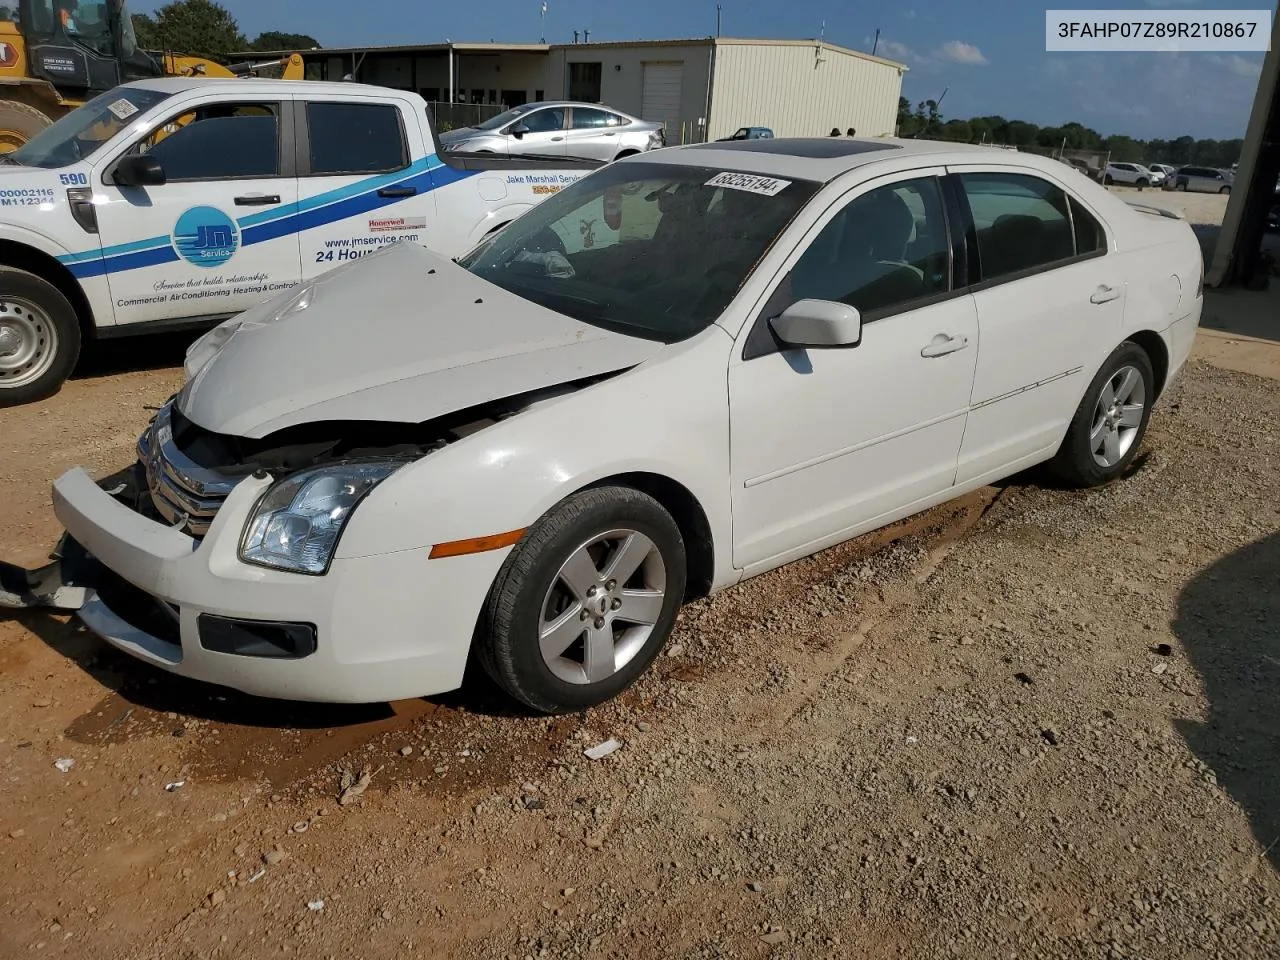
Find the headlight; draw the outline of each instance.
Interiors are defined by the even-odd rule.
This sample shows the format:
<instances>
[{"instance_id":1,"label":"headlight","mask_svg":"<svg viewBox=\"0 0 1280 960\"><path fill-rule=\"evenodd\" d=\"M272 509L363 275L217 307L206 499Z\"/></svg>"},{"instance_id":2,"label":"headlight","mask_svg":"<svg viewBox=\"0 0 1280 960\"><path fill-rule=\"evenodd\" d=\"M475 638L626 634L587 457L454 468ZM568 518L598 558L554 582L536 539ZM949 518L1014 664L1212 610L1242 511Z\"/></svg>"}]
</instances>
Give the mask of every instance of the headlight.
<instances>
[{"instance_id":1,"label":"headlight","mask_svg":"<svg viewBox=\"0 0 1280 960\"><path fill-rule=\"evenodd\" d=\"M358 503L380 482L404 465L406 461L379 461L333 465L301 471L275 484L259 500L246 526L239 553L240 559L245 562L293 572L320 575L326 572L345 524Z\"/></svg>"}]
</instances>

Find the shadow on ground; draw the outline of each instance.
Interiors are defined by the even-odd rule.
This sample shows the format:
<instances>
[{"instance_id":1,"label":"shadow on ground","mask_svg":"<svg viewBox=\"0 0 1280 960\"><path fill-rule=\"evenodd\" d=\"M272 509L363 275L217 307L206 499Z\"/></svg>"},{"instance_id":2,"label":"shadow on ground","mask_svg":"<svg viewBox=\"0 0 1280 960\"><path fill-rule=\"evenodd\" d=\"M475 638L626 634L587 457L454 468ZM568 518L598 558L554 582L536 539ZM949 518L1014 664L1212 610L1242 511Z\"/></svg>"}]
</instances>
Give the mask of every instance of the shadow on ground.
<instances>
[{"instance_id":1,"label":"shadow on ground","mask_svg":"<svg viewBox=\"0 0 1280 960\"><path fill-rule=\"evenodd\" d=\"M1270 289L1262 291L1251 291L1238 287L1207 291L1201 322L1203 328L1276 342L1280 342L1280 283L1275 283Z\"/></svg>"},{"instance_id":2,"label":"shadow on ground","mask_svg":"<svg viewBox=\"0 0 1280 960\"><path fill-rule=\"evenodd\" d=\"M187 349L205 330L198 329L185 331L120 337L94 341L84 345L72 379L93 379L122 373L181 367Z\"/></svg>"},{"instance_id":3,"label":"shadow on ground","mask_svg":"<svg viewBox=\"0 0 1280 960\"><path fill-rule=\"evenodd\" d=\"M1195 754L1214 771L1220 784L1249 817L1256 840L1267 851L1274 868L1280 870L1280 572L1280 533L1273 534L1236 552L1200 572L1181 593L1174 628L1188 658L1201 677L1210 708L1207 722L1179 721L1178 728Z\"/></svg>"}]
</instances>

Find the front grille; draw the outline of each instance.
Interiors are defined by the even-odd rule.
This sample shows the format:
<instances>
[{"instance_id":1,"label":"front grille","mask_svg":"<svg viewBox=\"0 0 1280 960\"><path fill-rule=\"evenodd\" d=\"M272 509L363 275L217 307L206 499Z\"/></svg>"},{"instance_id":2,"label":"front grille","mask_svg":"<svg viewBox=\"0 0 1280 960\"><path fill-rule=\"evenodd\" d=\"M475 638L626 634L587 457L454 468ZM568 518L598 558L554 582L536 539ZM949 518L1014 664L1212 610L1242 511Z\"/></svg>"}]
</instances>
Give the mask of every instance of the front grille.
<instances>
[{"instance_id":1,"label":"front grille","mask_svg":"<svg viewBox=\"0 0 1280 960\"><path fill-rule=\"evenodd\" d=\"M200 466L183 454L174 441L170 405L161 409L151 427L138 440L138 456L145 470L147 483L152 503L164 520L196 537L202 537L207 533L218 510L236 483L234 479Z\"/></svg>"}]
</instances>

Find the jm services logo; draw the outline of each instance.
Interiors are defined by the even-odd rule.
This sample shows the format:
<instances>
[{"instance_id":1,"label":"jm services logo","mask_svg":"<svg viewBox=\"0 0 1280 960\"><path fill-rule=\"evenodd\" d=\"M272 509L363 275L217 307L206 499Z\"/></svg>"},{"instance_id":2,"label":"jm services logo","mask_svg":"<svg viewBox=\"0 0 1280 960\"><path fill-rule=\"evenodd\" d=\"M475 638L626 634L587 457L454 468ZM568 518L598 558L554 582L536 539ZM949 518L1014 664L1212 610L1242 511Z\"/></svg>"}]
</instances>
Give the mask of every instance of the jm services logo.
<instances>
[{"instance_id":1,"label":"jm services logo","mask_svg":"<svg viewBox=\"0 0 1280 960\"><path fill-rule=\"evenodd\" d=\"M199 206L190 209L183 213L176 223L172 237L174 247L183 259L196 266L204 268L216 268L230 260L240 246L240 232L234 221L221 211L213 207Z\"/></svg>"}]
</instances>

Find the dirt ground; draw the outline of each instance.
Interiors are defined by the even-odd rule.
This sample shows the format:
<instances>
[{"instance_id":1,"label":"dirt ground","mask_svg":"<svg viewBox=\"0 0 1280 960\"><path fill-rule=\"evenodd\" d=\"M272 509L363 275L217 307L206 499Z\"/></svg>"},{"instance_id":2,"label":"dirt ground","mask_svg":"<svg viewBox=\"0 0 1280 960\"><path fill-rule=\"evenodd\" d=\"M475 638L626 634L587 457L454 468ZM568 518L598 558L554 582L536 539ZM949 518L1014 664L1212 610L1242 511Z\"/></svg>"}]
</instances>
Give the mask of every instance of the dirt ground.
<instances>
[{"instance_id":1,"label":"dirt ground","mask_svg":"<svg viewBox=\"0 0 1280 960\"><path fill-rule=\"evenodd\" d=\"M452 696L357 709L270 703L174 679L114 653L61 616L0 617L0 955L90 958L323 957L1064 957L1280 957L1280 362L1280 335L1244 336L1232 330L1235 315L1280 316L1268 294L1212 295L1197 360L1160 406L1134 473L1105 490L1070 493L1021 477L690 606L656 669L620 701L578 717L534 718L513 712L480 676ZM54 400L0 413L0 557L37 564L59 533L47 501L49 481L76 463L102 474L130 460L138 429L180 382L181 339L101 355ZM373 776L357 803L336 803L344 770ZM605 760L588 761L582 750L612 736L624 745Z\"/></svg>"}]
</instances>

